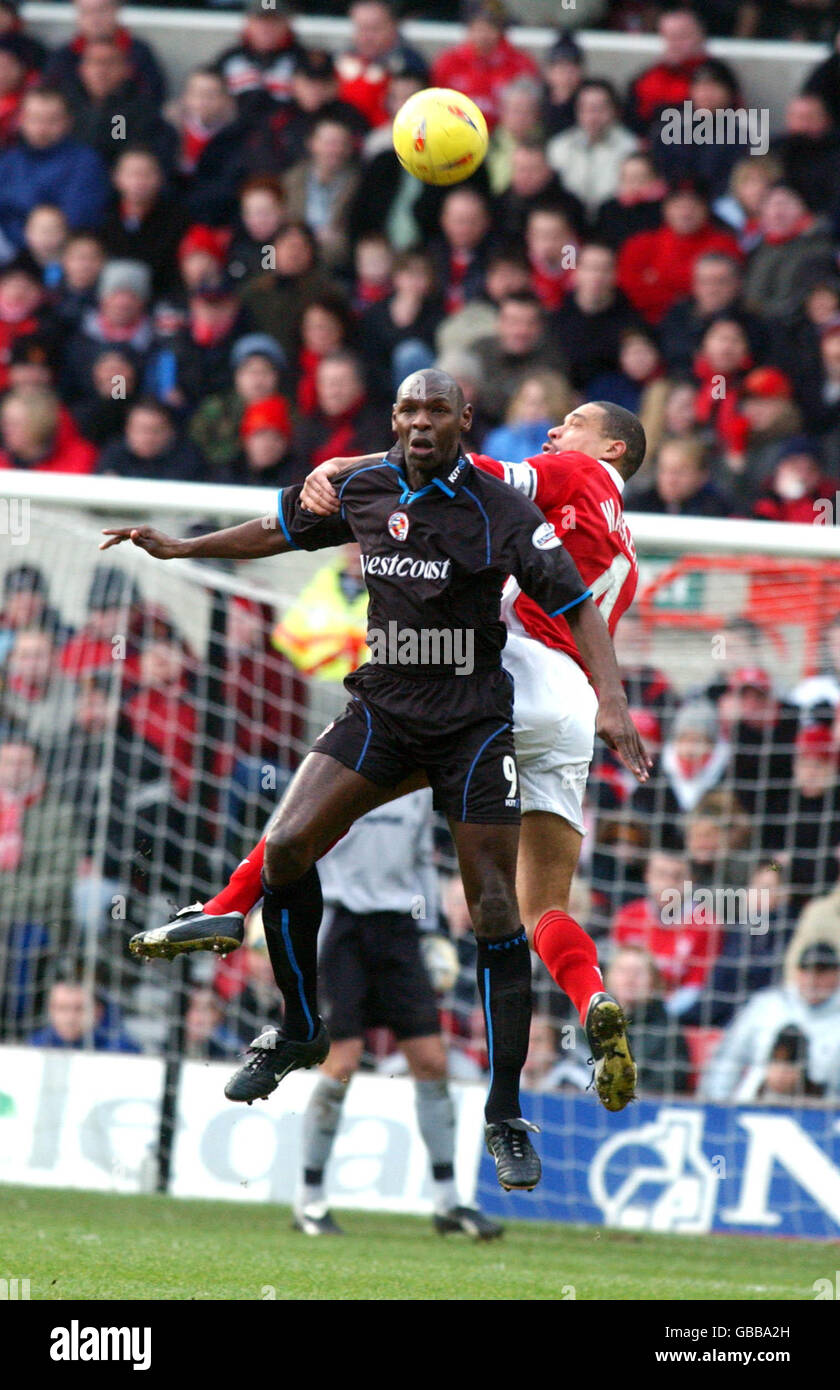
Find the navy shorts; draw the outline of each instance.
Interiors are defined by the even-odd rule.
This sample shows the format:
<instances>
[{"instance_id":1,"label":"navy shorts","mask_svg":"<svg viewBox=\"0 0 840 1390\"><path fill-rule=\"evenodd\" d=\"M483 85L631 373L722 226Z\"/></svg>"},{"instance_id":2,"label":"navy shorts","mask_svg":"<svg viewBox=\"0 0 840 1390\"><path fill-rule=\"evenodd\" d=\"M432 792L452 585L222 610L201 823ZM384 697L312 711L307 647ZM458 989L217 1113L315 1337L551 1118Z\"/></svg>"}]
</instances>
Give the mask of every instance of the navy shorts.
<instances>
[{"instance_id":1,"label":"navy shorts","mask_svg":"<svg viewBox=\"0 0 840 1390\"><path fill-rule=\"evenodd\" d=\"M513 683L502 667L461 677L407 677L368 665L351 674L344 683L352 698L342 714L317 739L312 750L329 755L377 785L391 788L419 769L425 772L432 789L435 809L456 822L519 825L521 816L519 780L514 749L512 725Z\"/></svg>"},{"instance_id":2,"label":"navy shorts","mask_svg":"<svg viewBox=\"0 0 840 1390\"><path fill-rule=\"evenodd\" d=\"M361 1037L368 1028L389 1027L399 1040L436 1035L440 1030L437 1002L421 955L419 931L413 919L405 914L390 912L357 915L339 907L319 944L318 962L321 1009L332 1038L338 1041Z\"/></svg>"}]
</instances>

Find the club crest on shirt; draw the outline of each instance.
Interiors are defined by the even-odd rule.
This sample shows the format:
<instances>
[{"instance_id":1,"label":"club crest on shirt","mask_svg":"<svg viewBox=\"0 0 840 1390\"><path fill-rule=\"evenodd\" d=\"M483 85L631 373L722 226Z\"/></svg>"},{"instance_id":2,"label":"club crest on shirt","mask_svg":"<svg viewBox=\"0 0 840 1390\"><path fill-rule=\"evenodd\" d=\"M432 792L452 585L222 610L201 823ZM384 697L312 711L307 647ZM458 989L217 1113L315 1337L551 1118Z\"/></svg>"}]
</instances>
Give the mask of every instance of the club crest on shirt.
<instances>
[{"instance_id":1,"label":"club crest on shirt","mask_svg":"<svg viewBox=\"0 0 840 1390\"><path fill-rule=\"evenodd\" d=\"M553 548L562 544L561 539L557 536L553 525L549 522L545 521L536 528L532 536L532 543L536 548L543 549Z\"/></svg>"},{"instance_id":2,"label":"club crest on shirt","mask_svg":"<svg viewBox=\"0 0 840 1390\"><path fill-rule=\"evenodd\" d=\"M409 528L409 519L405 512L401 511L395 511L388 519L388 529L391 536L396 540L402 542L406 539Z\"/></svg>"}]
</instances>

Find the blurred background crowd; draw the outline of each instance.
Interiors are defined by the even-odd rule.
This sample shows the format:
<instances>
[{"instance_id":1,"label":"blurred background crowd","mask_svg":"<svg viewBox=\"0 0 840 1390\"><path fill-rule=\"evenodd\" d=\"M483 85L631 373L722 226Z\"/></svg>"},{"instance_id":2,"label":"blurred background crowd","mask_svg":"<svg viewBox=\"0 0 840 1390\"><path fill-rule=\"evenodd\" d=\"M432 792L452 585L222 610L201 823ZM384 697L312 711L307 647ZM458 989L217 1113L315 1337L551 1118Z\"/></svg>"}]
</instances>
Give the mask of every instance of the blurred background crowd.
<instances>
[{"instance_id":1,"label":"blurred background crowd","mask_svg":"<svg viewBox=\"0 0 840 1390\"><path fill-rule=\"evenodd\" d=\"M423 17L465 20L460 42L429 61L400 36L401 9L373 0L350 4L351 42L336 55L300 43L287 4L248 5L236 41L169 91L163 57L129 31L112 0L75 0L75 37L50 53L27 31L12 0L0 2L0 469L284 486L324 459L383 447L396 383L411 370L436 362L458 379L476 408L469 446L511 460L539 452L547 429L579 401L610 398L641 414L649 456L626 494L628 510L832 523L840 472L840 51L832 47L774 123L765 154L733 141L671 143L662 108L716 113L743 106L738 69L707 53L708 34L835 41L840 19L835 1L578 4L574 23L659 34L661 54L622 89L591 76L573 29L562 29L539 63L510 41L508 21L545 23L539 2L422 5ZM0 1037L67 1045L160 1049L166 1043L145 1000L157 968L136 972L124 950L130 932L160 919L161 903L202 898L252 843L304 750L314 687L339 680L363 657L366 597L353 550L328 560L286 612L246 597L214 592L206 648L191 647L174 612L149 600L123 568L103 564L93 573L83 622L70 621L48 562L14 564L4 572L0 637ZM610 753L599 748L588 791L589 830L574 910L602 945L609 986L634 1016L643 1092L821 1099L840 1088L840 791L840 618L827 609L806 680L795 670L784 689L771 677L774 614L729 619L704 684L691 688L655 662L642 616L624 617L617 640L632 708L657 762L650 784L636 789ZM390 117L410 94L430 84L455 86L480 103L492 132L489 156L475 177L451 190L423 187L402 171L390 146ZM272 1011L273 989L257 921L242 953L194 977L184 1020L188 1055L232 1056ZM479 1076L486 1063L472 985L471 934L446 832L432 826L441 900L422 927L449 940L456 958L429 948L456 1074ZM587 1085L584 1049L558 995L541 982L528 1080L535 1089ZM371 1039L372 1054L391 1066L389 1039ZM78 963L96 956L98 982Z\"/></svg>"}]
</instances>

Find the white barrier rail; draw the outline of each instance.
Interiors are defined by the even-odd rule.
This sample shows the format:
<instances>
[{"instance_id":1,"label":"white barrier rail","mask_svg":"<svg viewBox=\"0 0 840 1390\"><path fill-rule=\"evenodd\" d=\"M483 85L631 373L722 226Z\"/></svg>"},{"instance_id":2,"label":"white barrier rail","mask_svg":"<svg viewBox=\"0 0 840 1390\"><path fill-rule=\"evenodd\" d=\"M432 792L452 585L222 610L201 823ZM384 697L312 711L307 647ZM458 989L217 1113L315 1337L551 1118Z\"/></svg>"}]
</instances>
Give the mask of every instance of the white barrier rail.
<instances>
[{"instance_id":1,"label":"white barrier rail","mask_svg":"<svg viewBox=\"0 0 840 1390\"><path fill-rule=\"evenodd\" d=\"M123 21L132 31L155 47L175 87L192 67L208 61L232 41L241 28L242 14L129 6L122 8ZM709 52L735 67L742 82L744 101L770 109L774 127L778 126L786 102L799 90L806 75L829 53L825 45L718 38L709 41ZM596 77L608 77L620 87L657 57L662 47L653 35L630 35L586 29L574 32L585 53L587 74ZM49 43L63 43L74 29L71 5L35 2L22 5L21 14L34 33ZM305 44L335 51L348 45L350 20L314 15L296 16L293 26ZM406 39L429 57L462 39L462 25L408 19L400 28ZM512 25L510 32L512 41L539 58L557 37L554 28Z\"/></svg>"},{"instance_id":2,"label":"white barrier rail","mask_svg":"<svg viewBox=\"0 0 840 1390\"><path fill-rule=\"evenodd\" d=\"M0 473L0 497L66 508L79 508L124 514L128 525L136 513L245 519L276 512L276 489L179 482L150 481L107 477L32 473L11 470ZM651 554L753 554L783 557L840 558L840 526L789 524L749 520L667 516L628 512L627 519L638 548ZM840 493L832 500L835 516L840 510Z\"/></svg>"}]
</instances>

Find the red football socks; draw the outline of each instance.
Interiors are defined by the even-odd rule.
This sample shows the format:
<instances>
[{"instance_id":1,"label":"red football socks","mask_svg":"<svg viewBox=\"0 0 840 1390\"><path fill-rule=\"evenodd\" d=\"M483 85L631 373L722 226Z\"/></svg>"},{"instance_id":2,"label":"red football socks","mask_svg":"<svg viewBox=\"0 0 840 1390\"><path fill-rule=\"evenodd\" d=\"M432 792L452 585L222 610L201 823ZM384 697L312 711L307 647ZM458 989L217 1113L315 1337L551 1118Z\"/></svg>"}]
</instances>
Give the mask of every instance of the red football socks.
<instances>
[{"instance_id":1,"label":"red football socks","mask_svg":"<svg viewBox=\"0 0 840 1390\"><path fill-rule=\"evenodd\" d=\"M266 837L264 835L248 856L239 864L226 885L217 895L203 904L203 911L208 914L219 915L238 911L245 916L263 896L261 877L265 852Z\"/></svg>"},{"instance_id":2,"label":"red football socks","mask_svg":"<svg viewBox=\"0 0 840 1390\"><path fill-rule=\"evenodd\" d=\"M597 950L593 941L577 922L565 911L552 909L544 913L537 924L534 935L534 948L556 983L569 996L578 1012L582 1024L585 1023L586 1013L592 995L604 989L603 979L598 964Z\"/></svg>"}]
</instances>

